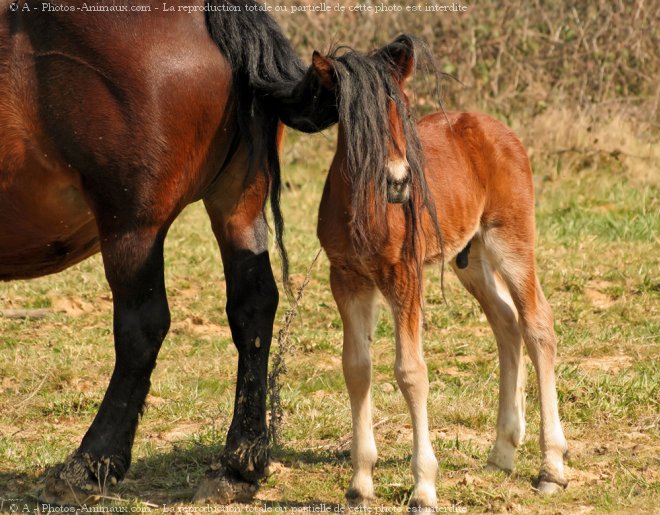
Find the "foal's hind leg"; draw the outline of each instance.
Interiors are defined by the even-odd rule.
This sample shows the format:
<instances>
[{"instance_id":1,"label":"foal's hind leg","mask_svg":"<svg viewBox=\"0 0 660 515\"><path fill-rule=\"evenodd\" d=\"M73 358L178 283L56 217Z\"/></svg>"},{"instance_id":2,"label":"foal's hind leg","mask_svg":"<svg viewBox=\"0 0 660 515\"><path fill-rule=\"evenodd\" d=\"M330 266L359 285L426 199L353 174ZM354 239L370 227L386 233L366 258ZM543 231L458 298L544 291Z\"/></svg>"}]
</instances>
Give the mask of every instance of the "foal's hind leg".
<instances>
[{"instance_id":1,"label":"foal's hind leg","mask_svg":"<svg viewBox=\"0 0 660 515\"><path fill-rule=\"evenodd\" d=\"M536 274L533 247L527 243L534 240L531 236L526 242L519 241L520 234L505 233L494 228L483 235L487 253L506 283L519 314L519 326L528 351L536 371L541 408L541 427L540 442L543 458L539 478L538 490L547 493L552 493L568 485L564 475L564 457L567 452L567 443L563 433L559 417L554 368L557 348L551 309L544 295Z\"/></svg>"},{"instance_id":2,"label":"foal's hind leg","mask_svg":"<svg viewBox=\"0 0 660 515\"><path fill-rule=\"evenodd\" d=\"M455 266L453 268L464 286L479 302L494 333L497 343L500 367L499 405L497 421L497 432L496 441L488 459L490 465L509 472L513 471L515 450L522 443L525 433L525 391L526 371L523 358L523 341L518 324L518 314L507 288L502 279L493 268L484 252L482 243L475 239L472 244L467 268L461 269Z\"/></svg>"},{"instance_id":3,"label":"foal's hind leg","mask_svg":"<svg viewBox=\"0 0 660 515\"><path fill-rule=\"evenodd\" d=\"M370 345L377 314L375 285L361 276L332 267L330 276L332 291L342 319L343 327L343 347L342 358L343 372L351 403L353 437L351 451L353 474L346 497L351 507L366 506L374 497L372 473L377 459L377 451L373 434L370 391L371 381L371 366Z\"/></svg>"},{"instance_id":4,"label":"foal's hind leg","mask_svg":"<svg viewBox=\"0 0 660 515\"><path fill-rule=\"evenodd\" d=\"M234 343L238 351L238 366L234 413L228 433L224 452L220 459L222 466L220 474L213 473L202 482L194 499L227 503L249 499L256 492L258 480L264 477L269 460L269 452L266 419L266 390L268 361L274 319L278 303L278 292L270 264L268 250L268 231L263 209L268 190L266 178L260 172L246 183L245 176L247 168L245 154L240 153L221 175L214 191L203 199L219 244L226 275L227 301L226 310Z\"/></svg>"},{"instance_id":5,"label":"foal's hind leg","mask_svg":"<svg viewBox=\"0 0 660 515\"><path fill-rule=\"evenodd\" d=\"M435 484L438 466L431 443L428 426L427 402L429 390L429 384L427 367L424 361L422 343L422 318L421 279L413 266L395 266L393 270L384 276L392 279L389 283L379 285L391 306L396 326L396 354L395 373L398 385L404 396L412 419L413 435L412 469L415 482L415 486L409 505L416 508L434 508L437 502Z\"/></svg>"},{"instance_id":6,"label":"foal's hind leg","mask_svg":"<svg viewBox=\"0 0 660 515\"><path fill-rule=\"evenodd\" d=\"M156 226L140 227L124 230L111 224L107 227L101 221L100 228L101 246L107 278L113 293L116 362L111 380L98 413L76 452L61 466L50 472L40 499L45 502L60 504L79 504L89 502L97 495L105 493L106 488L122 480L131 462L131 449L139 417L150 386L150 377L162 342L169 328L170 319L165 290L163 268L163 242L166 228Z\"/></svg>"}]
</instances>

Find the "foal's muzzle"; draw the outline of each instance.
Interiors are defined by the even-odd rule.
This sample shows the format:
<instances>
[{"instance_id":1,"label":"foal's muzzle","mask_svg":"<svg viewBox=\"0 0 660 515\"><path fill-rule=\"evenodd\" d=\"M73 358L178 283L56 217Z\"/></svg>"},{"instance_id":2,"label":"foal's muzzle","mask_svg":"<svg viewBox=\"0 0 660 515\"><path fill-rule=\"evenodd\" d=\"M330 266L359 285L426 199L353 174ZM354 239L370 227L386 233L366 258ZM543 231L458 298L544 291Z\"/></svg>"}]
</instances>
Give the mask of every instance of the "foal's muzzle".
<instances>
[{"instance_id":1,"label":"foal's muzzle","mask_svg":"<svg viewBox=\"0 0 660 515\"><path fill-rule=\"evenodd\" d=\"M408 201L410 197L410 177L408 176L404 178L396 180L387 178L387 199L388 203L404 203Z\"/></svg>"}]
</instances>

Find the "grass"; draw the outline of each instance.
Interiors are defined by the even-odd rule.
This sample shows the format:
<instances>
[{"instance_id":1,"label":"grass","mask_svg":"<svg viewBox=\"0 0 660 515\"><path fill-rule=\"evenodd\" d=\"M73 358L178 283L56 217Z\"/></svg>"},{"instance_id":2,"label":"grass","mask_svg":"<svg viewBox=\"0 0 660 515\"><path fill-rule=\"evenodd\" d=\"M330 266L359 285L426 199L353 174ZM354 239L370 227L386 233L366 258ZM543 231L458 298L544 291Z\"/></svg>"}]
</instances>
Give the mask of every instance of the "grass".
<instances>
[{"instance_id":1,"label":"grass","mask_svg":"<svg viewBox=\"0 0 660 515\"><path fill-rule=\"evenodd\" d=\"M542 283L554 310L560 346L557 372L560 410L571 451L568 490L550 499L536 495L530 483L539 470L539 410L533 370L529 362L528 436L518 455L516 471L510 476L482 470L494 436L498 375L496 345L479 307L451 274L447 274L447 304L442 304L438 270L430 271L427 287L428 310L425 346L431 384L430 417L433 442L440 465L438 495L443 506L454 505L472 511L608 512L653 512L660 492L658 479L660 284L658 261L660 206L657 184L645 174L635 174L632 158L597 156L588 162L576 156L569 159L538 151L534 156L539 181L537 250ZM44 471L74 449L94 416L112 369L111 300L98 255L61 274L32 281L0 284L0 305L4 308L50 308L50 315L37 320L0 320L0 497L25 499L32 507ZM224 279L219 254L201 205L190 206L173 225L166 247L166 272L173 324L154 373L148 407L138 431L131 470L108 505L125 507L186 506L202 474L221 449L231 416L237 355L229 334L224 308ZM276 464L250 509L341 504L350 476L350 411L340 371L341 325L329 290L327 262L323 257L314 269L291 333L293 348L282 393L285 416L281 445L274 450ZM374 341L374 419L380 456L375 476L378 501L389 507L403 506L411 494L412 478L409 469L411 428L404 402L393 378L394 351L391 320L382 312ZM286 145L283 202L293 282L300 284L317 249L314 224L324 178L332 152L333 134L299 137L291 135ZM288 307L283 301L278 320Z\"/></svg>"}]
</instances>

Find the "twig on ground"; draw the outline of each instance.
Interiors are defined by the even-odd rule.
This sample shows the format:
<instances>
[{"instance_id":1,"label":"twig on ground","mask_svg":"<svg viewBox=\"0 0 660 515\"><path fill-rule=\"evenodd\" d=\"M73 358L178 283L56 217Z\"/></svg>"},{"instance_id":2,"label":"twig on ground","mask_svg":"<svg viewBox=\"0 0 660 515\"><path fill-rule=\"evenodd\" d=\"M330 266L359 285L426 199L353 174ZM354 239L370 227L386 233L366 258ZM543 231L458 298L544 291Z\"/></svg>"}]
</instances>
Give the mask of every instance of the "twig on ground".
<instances>
[{"instance_id":1,"label":"twig on ground","mask_svg":"<svg viewBox=\"0 0 660 515\"><path fill-rule=\"evenodd\" d=\"M50 376L50 372L47 372L42 379L36 388L26 397L21 401L14 406L14 410L18 410L20 408L32 399L41 389L46 380Z\"/></svg>"},{"instance_id":2,"label":"twig on ground","mask_svg":"<svg viewBox=\"0 0 660 515\"><path fill-rule=\"evenodd\" d=\"M4 309L0 310L0 317L12 319L33 319L44 318L52 313L52 309L48 308L41 308L37 309Z\"/></svg>"},{"instance_id":3,"label":"twig on ground","mask_svg":"<svg viewBox=\"0 0 660 515\"><path fill-rule=\"evenodd\" d=\"M302 283L298 289L294 300L291 307L285 314L282 320L282 325L278 332L277 338L278 346L277 352L274 357L271 369L268 378L268 389L270 400L270 422L268 432L269 441L273 444L279 443L279 431L283 416L283 411L281 403L281 390L280 377L287 372L285 356L291 352L290 335L290 327L293 321L299 312L299 305L303 295L304 291L310 280L312 270L316 263L321 253L321 249L319 249L309 267Z\"/></svg>"}]
</instances>

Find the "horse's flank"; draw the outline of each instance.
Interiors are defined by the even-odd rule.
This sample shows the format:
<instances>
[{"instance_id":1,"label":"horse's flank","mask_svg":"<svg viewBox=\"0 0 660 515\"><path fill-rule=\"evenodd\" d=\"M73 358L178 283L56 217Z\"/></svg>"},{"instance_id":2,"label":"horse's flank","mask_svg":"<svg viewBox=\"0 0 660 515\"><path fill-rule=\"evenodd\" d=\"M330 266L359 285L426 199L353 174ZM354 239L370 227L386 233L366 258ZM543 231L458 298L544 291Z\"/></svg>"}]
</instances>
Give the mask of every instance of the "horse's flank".
<instances>
[{"instance_id":1,"label":"horse's flank","mask_svg":"<svg viewBox=\"0 0 660 515\"><path fill-rule=\"evenodd\" d=\"M137 15L54 13L11 13L4 4L0 27L0 124L4 131L0 146L0 279L26 278L57 272L99 251L98 224L117 225L124 213L105 211L104 198L127 194L122 188L131 189L132 201L142 206L137 215L152 218L155 226L174 216L189 202L199 199L225 160L232 142L223 133L231 128L225 115L226 97L212 91L227 91L231 85L230 69L207 34L203 14L165 15L151 12L148 25ZM110 35L120 30L123 35L110 41L94 36L105 31ZM89 192L111 181L119 191ZM188 148L191 152L179 153L176 148ZM119 62L126 55L133 55L132 59ZM142 225L150 220L135 220Z\"/></svg>"}]
</instances>

